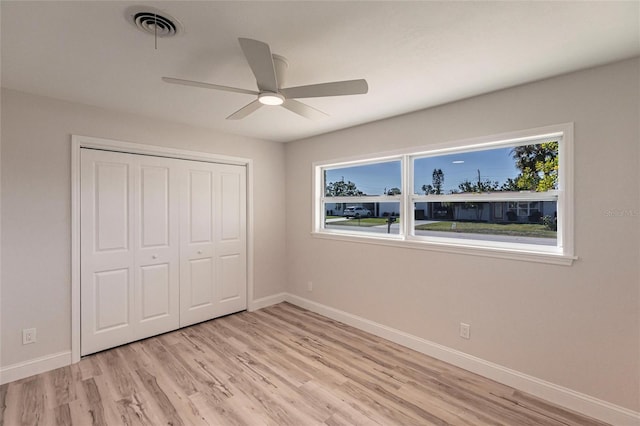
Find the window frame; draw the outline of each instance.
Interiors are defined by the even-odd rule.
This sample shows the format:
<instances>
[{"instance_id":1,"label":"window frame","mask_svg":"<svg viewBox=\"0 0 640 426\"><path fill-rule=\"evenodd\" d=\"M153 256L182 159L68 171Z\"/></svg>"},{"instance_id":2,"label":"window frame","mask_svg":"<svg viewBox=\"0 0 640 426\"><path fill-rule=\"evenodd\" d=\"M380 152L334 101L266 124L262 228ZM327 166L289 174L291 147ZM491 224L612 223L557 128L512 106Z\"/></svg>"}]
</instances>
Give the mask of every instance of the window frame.
<instances>
[{"instance_id":1,"label":"window frame","mask_svg":"<svg viewBox=\"0 0 640 426\"><path fill-rule=\"evenodd\" d=\"M473 255L494 257L570 266L576 258L574 254L573 159L573 122L531 129L410 148L389 152L317 162L313 162L312 225L312 237L363 243ZM426 157L546 142L554 138L559 138L558 154L559 168L557 189L544 192L467 193L460 194L422 195L414 193L414 160ZM519 243L495 242L479 240L414 235L415 202L485 201L526 202L555 200L557 204L557 238L555 246L548 246ZM325 197L323 170L392 161L401 160L401 196ZM323 221L326 203L337 202L344 203L347 198L349 203L370 202L400 202L400 234L381 234L330 229L325 228Z\"/></svg>"},{"instance_id":2,"label":"window frame","mask_svg":"<svg viewBox=\"0 0 640 426\"><path fill-rule=\"evenodd\" d=\"M399 203L399 217L402 217L405 207L405 199L404 194L398 195L375 195L353 196L326 196L323 170L336 169L355 166L363 166L388 162L400 161L401 171L401 186L404 179L402 175L405 168L405 159L403 155L392 155L382 157L368 158L364 160L345 160L338 162L332 162L327 165L314 165L315 178L316 184L314 192L314 204L316 204L314 219L314 229L324 233L342 235L374 235L365 231L356 233L347 230L335 229L327 230L322 219L326 210L325 205L328 203L342 203L346 204L369 203ZM400 234L377 234L377 238L392 239L398 239L402 233L402 229ZM317 194L319 194L319 202L317 199Z\"/></svg>"}]
</instances>

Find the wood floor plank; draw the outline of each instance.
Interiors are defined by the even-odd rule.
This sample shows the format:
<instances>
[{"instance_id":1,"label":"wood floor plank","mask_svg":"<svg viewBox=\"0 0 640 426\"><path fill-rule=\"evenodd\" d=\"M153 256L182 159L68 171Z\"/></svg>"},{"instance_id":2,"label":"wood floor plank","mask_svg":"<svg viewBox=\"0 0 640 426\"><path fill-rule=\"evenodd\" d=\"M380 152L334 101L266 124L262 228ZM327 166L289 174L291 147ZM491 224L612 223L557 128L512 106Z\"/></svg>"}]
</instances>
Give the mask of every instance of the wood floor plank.
<instances>
[{"instance_id":1,"label":"wood floor plank","mask_svg":"<svg viewBox=\"0 0 640 426\"><path fill-rule=\"evenodd\" d=\"M107 425L107 418L105 415L105 407L108 411L113 409L113 404L117 401L108 402L107 398L103 404L101 395L94 378L92 377L82 382L87 401L87 405L86 408L91 418L91 424L95 426L100 426Z\"/></svg>"},{"instance_id":2,"label":"wood floor plank","mask_svg":"<svg viewBox=\"0 0 640 426\"><path fill-rule=\"evenodd\" d=\"M240 414L235 411L227 404L223 401L215 401L210 399L209 396L203 393L198 393L188 396L190 400L197 409L205 424L212 426L218 425L237 426L243 426L247 424L247 422L241 418Z\"/></svg>"},{"instance_id":3,"label":"wood floor plank","mask_svg":"<svg viewBox=\"0 0 640 426\"><path fill-rule=\"evenodd\" d=\"M72 421L70 408L68 403L60 405L53 409L53 424L59 426L72 425Z\"/></svg>"},{"instance_id":4,"label":"wood floor plank","mask_svg":"<svg viewBox=\"0 0 640 426\"><path fill-rule=\"evenodd\" d=\"M3 385L5 392L4 400L5 408L2 413L2 417L0 420L0 424L8 426L18 424L20 424L19 415L20 417L20 409L22 405L21 401L22 397L22 386L21 381L17 381Z\"/></svg>"},{"instance_id":5,"label":"wood floor plank","mask_svg":"<svg viewBox=\"0 0 640 426\"><path fill-rule=\"evenodd\" d=\"M210 366L210 364L204 360L200 354L193 352L192 347L188 344L183 342L171 346L176 361L194 378L196 387L199 393L207 396L207 400L220 403L234 395L233 394L228 384L229 376L222 374Z\"/></svg>"},{"instance_id":6,"label":"wood floor plank","mask_svg":"<svg viewBox=\"0 0 640 426\"><path fill-rule=\"evenodd\" d=\"M117 400L130 397L136 392L136 388L131 371L123 361L119 355L118 348L102 352L95 355L103 373L100 377L94 377L97 383L101 382L104 380L111 394L111 397Z\"/></svg>"},{"instance_id":7,"label":"wood floor plank","mask_svg":"<svg viewBox=\"0 0 640 426\"><path fill-rule=\"evenodd\" d=\"M76 385L78 382L77 378L73 376L74 372L79 372L76 366L68 366L53 370L42 375L45 387L47 408L54 409L62 405L67 405L71 402L77 399L77 394Z\"/></svg>"},{"instance_id":8,"label":"wood floor plank","mask_svg":"<svg viewBox=\"0 0 640 426\"><path fill-rule=\"evenodd\" d=\"M345 395L333 389L318 384L313 381L309 381L300 387L300 393L305 398L313 398L323 402L332 414L325 420L325 425L345 423L352 425L381 425L387 423L380 416L376 416L374 412L366 409L366 407L359 406L355 407L351 405Z\"/></svg>"},{"instance_id":9,"label":"wood floor plank","mask_svg":"<svg viewBox=\"0 0 640 426\"><path fill-rule=\"evenodd\" d=\"M260 320L260 326L256 326L263 337L274 345L280 348L279 355L284 358L285 362L289 364L291 369L296 368L310 376L304 380L308 381L314 379L337 386L345 382L347 378L340 374L328 368L320 362L315 359L312 354L301 350L295 339L288 335L283 333L277 326L269 327L268 323L256 312L252 312L250 318L256 318ZM237 315L244 319L250 315Z\"/></svg>"},{"instance_id":10,"label":"wood floor plank","mask_svg":"<svg viewBox=\"0 0 640 426\"><path fill-rule=\"evenodd\" d=\"M164 366L163 372L187 395L190 395L198 391L193 379L189 373L164 346L159 339L148 339L142 342L142 348L146 353L150 354L154 361ZM138 374L145 369L137 368Z\"/></svg>"},{"instance_id":11,"label":"wood floor plank","mask_svg":"<svg viewBox=\"0 0 640 426\"><path fill-rule=\"evenodd\" d=\"M4 416L6 409L7 406L6 401L9 384L3 384L5 385L0 385L0 426L4 426Z\"/></svg>"},{"instance_id":12,"label":"wood floor plank","mask_svg":"<svg viewBox=\"0 0 640 426\"><path fill-rule=\"evenodd\" d=\"M96 356L89 356L82 359L76 364L80 370L81 380L85 380L102 374L102 370L98 364Z\"/></svg>"},{"instance_id":13,"label":"wood floor plank","mask_svg":"<svg viewBox=\"0 0 640 426\"><path fill-rule=\"evenodd\" d=\"M156 377L153 374L141 369L136 371L148 393L150 393L152 398L160 409L163 416L166 420L165 424L169 424L177 426L182 426L184 423L181 418L174 405L164 391L158 384Z\"/></svg>"},{"instance_id":14,"label":"wood floor plank","mask_svg":"<svg viewBox=\"0 0 640 426\"><path fill-rule=\"evenodd\" d=\"M137 344L123 346L118 348L126 359L131 360L131 369L135 371L139 379L147 390L147 399L150 406L155 408L150 409L163 412L166 421L178 425L182 420L185 424L198 425L208 425L203 416L188 396L193 392L185 392L169 371L174 372L176 368L166 369L158 369L152 358L146 351L147 348L142 341ZM168 361L175 364L175 360L172 358ZM176 413L180 413L176 420Z\"/></svg>"},{"instance_id":15,"label":"wood floor plank","mask_svg":"<svg viewBox=\"0 0 640 426\"><path fill-rule=\"evenodd\" d=\"M44 416L45 408L45 397L44 380L42 375L37 375L25 380L23 384L21 404L22 404L20 420L22 424L38 424Z\"/></svg>"},{"instance_id":16,"label":"wood floor plank","mask_svg":"<svg viewBox=\"0 0 640 426\"><path fill-rule=\"evenodd\" d=\"M91 412L86 397L86 395L83 390L78 396L78 399L69 403L69 408L70 416L72 420L72 424L79 425L91 425L96 424L94 421L94 417ZM83 386L82 382L80 385Z\"/></svg>"},{"instance_id":17,"label":"wood floor plank","mask_svg":"<svg viewBox=\"0 0 640 426\"><path fill-rule=\"evenodd\" d=\"M391 342L287 303L282 303L254 312L242 312L85 357L76 364L0 386L0 426L45 425L128 425L267 426L424 425L497 425L600 426L604 424Z\"/></svg>"}]
</instances>

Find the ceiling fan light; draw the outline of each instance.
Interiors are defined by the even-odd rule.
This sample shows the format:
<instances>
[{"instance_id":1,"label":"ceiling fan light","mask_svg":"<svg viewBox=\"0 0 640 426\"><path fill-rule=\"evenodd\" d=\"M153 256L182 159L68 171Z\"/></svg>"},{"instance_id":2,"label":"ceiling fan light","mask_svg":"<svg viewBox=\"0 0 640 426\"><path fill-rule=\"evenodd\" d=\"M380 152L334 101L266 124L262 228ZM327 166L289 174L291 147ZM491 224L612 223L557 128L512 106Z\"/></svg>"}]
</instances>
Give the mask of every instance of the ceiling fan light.
<instances>
[{"instance_id":1,"label":"ceiling fan light","mask_svg":"<svg viewBox=\"0 0 640 426\"><path fill-rule=\"evenodd\" d=\"M284 104L285 97L278 93L273 93L267 92L265 93L261 93L258 98L259 102L264 105L268 105L273 106L280 105Z\"/></svg>"}]
</instances>

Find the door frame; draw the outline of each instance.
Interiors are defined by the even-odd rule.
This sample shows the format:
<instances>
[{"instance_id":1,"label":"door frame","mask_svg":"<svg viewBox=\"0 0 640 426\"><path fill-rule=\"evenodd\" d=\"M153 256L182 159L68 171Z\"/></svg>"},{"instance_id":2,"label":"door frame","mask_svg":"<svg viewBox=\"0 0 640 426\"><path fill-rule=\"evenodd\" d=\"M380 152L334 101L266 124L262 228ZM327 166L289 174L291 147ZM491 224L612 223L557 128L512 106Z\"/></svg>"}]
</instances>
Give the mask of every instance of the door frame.
<instances>
[{"instance_id":1,"label":"door frame","mask_svg":"<svg viewBox=\"0 0 640 426\"><path fill-rule=\"evenodd\" d=\"M225 164L246 166L247 205L247 308L251 306L250 302L253 298L254 290L254 279L253 270L254 254L253 176L253 160L246 158L144 144L77 135L72 135L71 140L71 339L71 363L78 363L81 357L80 338L81 323L80 296L81 283L80 276L81 261L80 256L80 154L82 148L98 149L102 150L180 159Z\"/></svg>"}]
</instances>

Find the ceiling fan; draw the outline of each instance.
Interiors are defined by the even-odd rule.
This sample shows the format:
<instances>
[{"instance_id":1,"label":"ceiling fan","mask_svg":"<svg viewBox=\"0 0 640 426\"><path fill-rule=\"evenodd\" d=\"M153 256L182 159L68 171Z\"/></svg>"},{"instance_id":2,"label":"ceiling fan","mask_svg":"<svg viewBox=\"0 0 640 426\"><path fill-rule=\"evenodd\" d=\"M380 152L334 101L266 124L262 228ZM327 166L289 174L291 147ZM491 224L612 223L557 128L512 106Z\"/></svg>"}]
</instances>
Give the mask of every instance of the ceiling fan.
<instances>
[{"instance_id":1,"label":"ceiling fan","mask_svg":"<svg viewBox=\"0 0 640 426\"><path fill-rule=\"evenodd\" d=\"M252 71L255 76L258 90L252 90L168 77L161 77L164 82L253 95L258 98L226 118L232 120L242 119L265 105L273 106L279 105L297 114L310 119L319 119L328 115L295 99L306 98L366 94L368 90L368 83L363 79L332 82L285 88L283 87L285 72L288 65L285 58L271 53L269 45L263 42L246 38L239 38L239 43Z\"/></svg>"}]
</instances>

